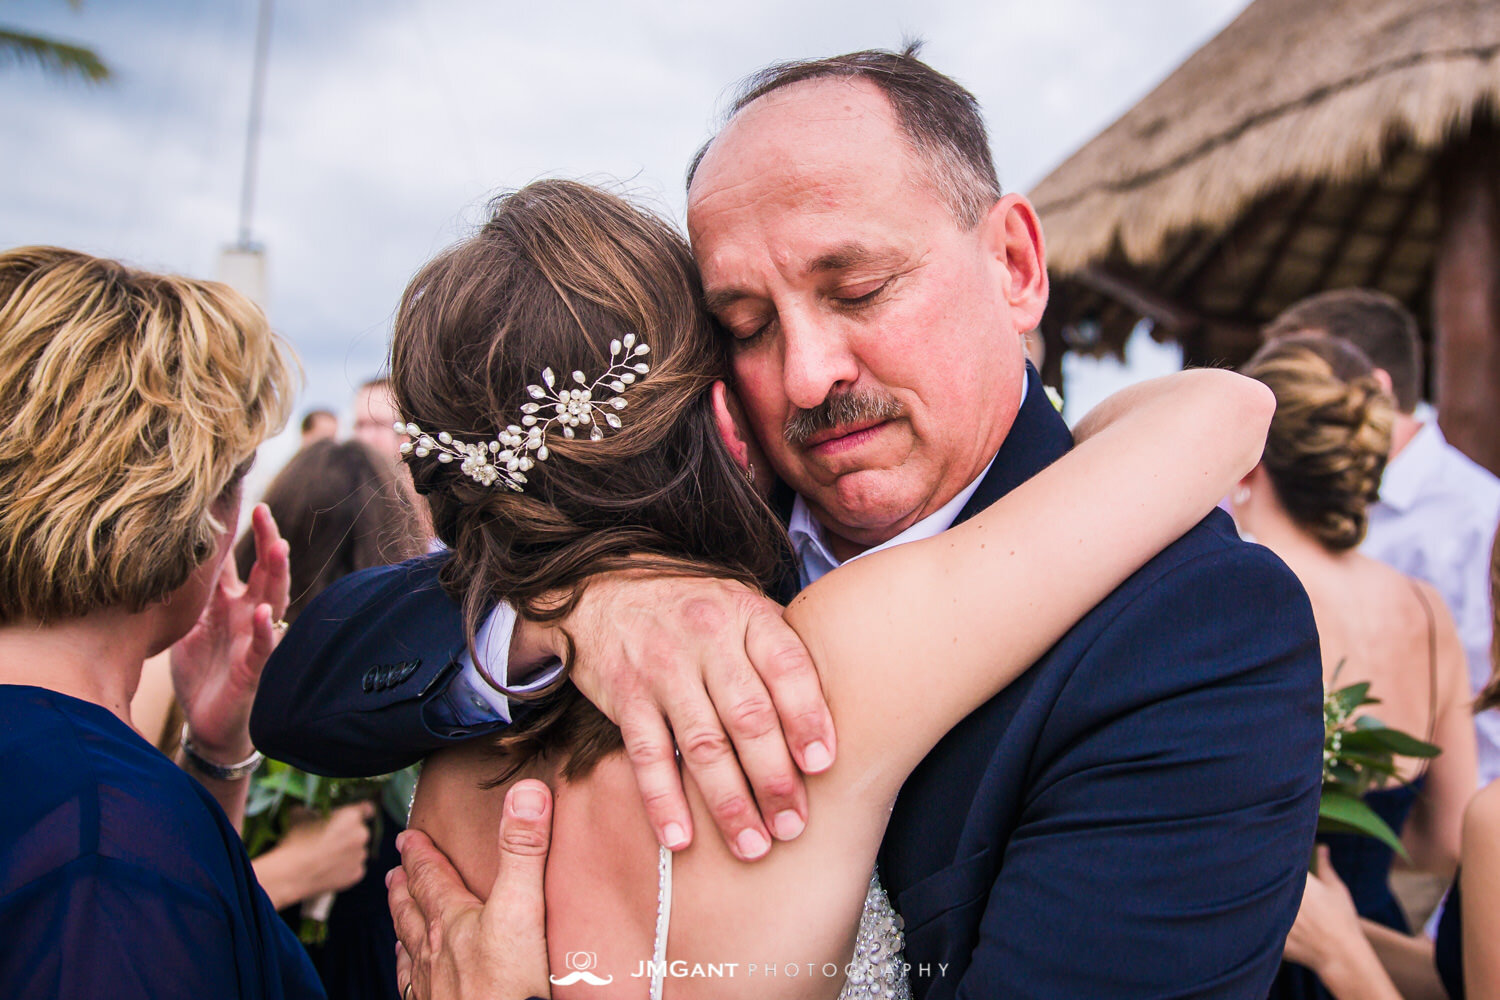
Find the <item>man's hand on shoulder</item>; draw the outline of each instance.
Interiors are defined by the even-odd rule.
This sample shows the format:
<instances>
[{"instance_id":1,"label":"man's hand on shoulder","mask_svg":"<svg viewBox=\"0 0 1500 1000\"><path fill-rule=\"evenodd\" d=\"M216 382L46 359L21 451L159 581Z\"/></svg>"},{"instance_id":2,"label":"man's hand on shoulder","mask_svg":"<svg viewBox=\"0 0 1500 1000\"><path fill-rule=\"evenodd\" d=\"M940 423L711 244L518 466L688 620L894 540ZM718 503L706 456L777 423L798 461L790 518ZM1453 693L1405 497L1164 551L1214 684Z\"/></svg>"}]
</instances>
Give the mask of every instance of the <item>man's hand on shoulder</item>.
<instances>
[{"instance_id":1,"label":"man's hand on shoulder","mask_svg":"<svg viewBox=\"0 0 1500 1000\"><path fill-rule=\"evenodd\" d=\"M507 793L499 830L499 858L495 880L485 902L472 895L445 855L421 831L404 831L397 839L403 863L387 875L388 900L397 937L397 981L403 1000L514 1000L550 996L546 927L544 879L551 834L551 794L547 786L536 780L519 781Z\"/></svg>"},{"instance_id":2,"label":"man's hand on shoulder","mask_svg":"<svg viewBox=\"0 0 1500 1000\"><path fill-rule=\"evenodd\" d=\"M595 578L564 625L577 644L573 678L580 690L620 727L654 829L663 844L677 850L690 844L694 828L674 754L674 742L728 845L737 857L752 861L770 850L770 833L783 840L799 835L807 820L807 801L801 773L819 773L831 764L835 750L833 726L816 671L799 637L783 620L780 606L743 584L719 579L622 573Z\"/></svg>"}]
</instances>

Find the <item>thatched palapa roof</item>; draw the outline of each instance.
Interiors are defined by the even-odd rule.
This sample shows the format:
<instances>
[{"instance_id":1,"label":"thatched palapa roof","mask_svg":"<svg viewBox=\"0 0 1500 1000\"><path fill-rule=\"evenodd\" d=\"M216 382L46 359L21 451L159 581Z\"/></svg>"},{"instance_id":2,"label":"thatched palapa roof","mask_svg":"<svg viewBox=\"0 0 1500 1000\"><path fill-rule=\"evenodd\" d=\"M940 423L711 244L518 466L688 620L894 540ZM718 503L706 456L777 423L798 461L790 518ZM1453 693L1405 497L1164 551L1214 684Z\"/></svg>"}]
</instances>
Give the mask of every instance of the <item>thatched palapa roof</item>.
<instances>
[{"instance_id":1,"label":"thatched palapa roof","mask_svg":"<svg viewBox=\"0 0 1500 1000\"><path fill-rule=\"evenodd\" d=\"M1243 354L1257 325L1310 292L1350 285L1381 287L1424 314L1438 223L1436 174L1441 151L1457 136L1492 129L1500 108L1500 1L1488 0L1258 0L1121 118L1064 162L1030 193L1043 221L1055 290L1046 325L1068 332L1075 347L1119 347L1138 317L1153 317L1159 333L1182 337L1192 358Z\"/></svg>"}]
</instances>

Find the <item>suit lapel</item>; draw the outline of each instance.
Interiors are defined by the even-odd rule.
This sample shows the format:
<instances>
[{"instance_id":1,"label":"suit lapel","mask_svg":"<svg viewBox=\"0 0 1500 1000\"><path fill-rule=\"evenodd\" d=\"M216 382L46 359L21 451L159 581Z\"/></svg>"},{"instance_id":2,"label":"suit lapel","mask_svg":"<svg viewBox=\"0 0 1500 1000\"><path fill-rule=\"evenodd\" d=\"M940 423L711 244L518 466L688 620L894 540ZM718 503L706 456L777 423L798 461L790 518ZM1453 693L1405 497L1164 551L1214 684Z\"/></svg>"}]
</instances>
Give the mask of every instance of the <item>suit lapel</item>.
<instances>
[{"instance_id":1,"label":"suit lapel","mask_svg":"<svg viewBox=\"0 0 1500 1000\"><path fill-rule=\"evenodd\" d=\"M1072 447L1072 436L1062 418L1050 401L1035 368L1028 362L1026 396L1008 433L987 474L953 523L961 523L983 510L1049 465Z\"/></svg>"},{"instance_id":2,"label":"suit lapel","mask_svg":"<svg viewBox=\"0 0 1500 1000\"><path fill-rule=\"evenodd\" d=\"M1026 368L1027 392L1016 418L987 474L953 523L961 523L984 509L1066 453L1072 446L1072 437L1064 421L1049 399L1036 369L1028 362ZM783 571L772 596L782 604L789 603L801 587L794 554L788 552ZM783 526L789 522L795 498L795 492L783 482L778 481L769 500Z\"/></svg>"}]
</instances>

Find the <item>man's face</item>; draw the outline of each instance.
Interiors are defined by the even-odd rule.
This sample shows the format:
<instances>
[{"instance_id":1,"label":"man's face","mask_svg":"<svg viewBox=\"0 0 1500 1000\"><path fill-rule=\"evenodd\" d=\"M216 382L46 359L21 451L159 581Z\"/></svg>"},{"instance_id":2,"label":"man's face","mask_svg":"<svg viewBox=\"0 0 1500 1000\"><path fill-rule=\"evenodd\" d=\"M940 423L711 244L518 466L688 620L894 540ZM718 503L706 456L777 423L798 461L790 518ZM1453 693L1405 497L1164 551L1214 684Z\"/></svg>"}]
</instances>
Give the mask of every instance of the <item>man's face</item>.
<instances>
[{"instance_id":1,"label":"man's face","mask_svg":"<svg viewBox=\"0 0 1500 1000\"><path fill-rule=\"evenodd\" d=\"M395 459L399 458L399 446L406 439L393 429L398 416L393 396L389 388L382 385L362 387L356 396L355 411L354 437L377 452Z\"/></svg>"},{"instance_id":2,"label":"man's face","mask_svg":"<svg viewBox=\"0 0 1500 1000\"><path fill-rule=\"evenodd\" d=\"M704 156L689 193L688 225L710 307L733 335L735 385L752 427L776 469L850 553L887 540L942 506L982 472L1013 422L1022 387L1023 333L1038 322L1047 292L1038 231L1029 206L1015 195L1003 200L977 228L965 232L933 190L880 91L864 81L819 80L774 91L740 113ZM1016 245L1031 241L1033 274L1017 273Z\"/></svg>"},{"instance_id":3,"label":"man's face","mask_svg":"<svg viewBox=\"0 0 1500 1000\"><path fill-rule=\"evenodd\" d=\"M304 444L324 440L335 440L338 435L338 418L330 413L319 413L312 416L310 426L303 432L302 439Z\"/></svg>"}]
</instances>

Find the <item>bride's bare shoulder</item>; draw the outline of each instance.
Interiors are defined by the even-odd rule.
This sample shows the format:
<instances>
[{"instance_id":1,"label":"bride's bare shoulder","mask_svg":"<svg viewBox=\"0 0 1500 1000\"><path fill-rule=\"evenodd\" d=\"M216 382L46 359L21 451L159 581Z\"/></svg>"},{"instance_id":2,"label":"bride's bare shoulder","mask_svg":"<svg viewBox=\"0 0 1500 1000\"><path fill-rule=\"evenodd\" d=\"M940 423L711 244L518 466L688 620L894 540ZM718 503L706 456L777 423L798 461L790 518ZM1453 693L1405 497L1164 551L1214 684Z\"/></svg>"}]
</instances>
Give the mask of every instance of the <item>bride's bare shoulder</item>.
<instances>
[{"instance_id":1,"label":"bride's bare shoulder","mask_svg":"<svg viewBox=\"0 0 1500 1000\"><path fill-rule=\"evenodd\" d=\"M474 741L439 751L424 762L408 826L427 834L450 859L472 892L484 898L493 882L497 860L496 832L502 812L505 789L484 787L500 772L484 741Z\"/></svg>"}]
</instances>

